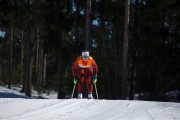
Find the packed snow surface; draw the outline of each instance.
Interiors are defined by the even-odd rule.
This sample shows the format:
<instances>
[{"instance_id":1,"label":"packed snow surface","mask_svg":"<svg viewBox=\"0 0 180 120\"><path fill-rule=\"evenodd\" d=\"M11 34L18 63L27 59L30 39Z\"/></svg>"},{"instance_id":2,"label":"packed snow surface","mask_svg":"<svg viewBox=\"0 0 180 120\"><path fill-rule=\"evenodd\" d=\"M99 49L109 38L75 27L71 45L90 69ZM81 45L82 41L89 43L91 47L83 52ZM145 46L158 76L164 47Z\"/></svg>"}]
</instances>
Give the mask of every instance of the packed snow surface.
<instances>
[{"instance_id":1,"label":"packed snow surface","mask_svg":"<svg viewBox=\"0 0 180 120\"><path fill-rule=\"evenodd\" d=\"M180 120L180 103L161 102L139 101L119 100L102 100L90 99L92 100L84 99L38 99L16 98L0 98L0 119L3 120ZM2 93L0 90L0 94Z\"/></svg>"}]
</instances>

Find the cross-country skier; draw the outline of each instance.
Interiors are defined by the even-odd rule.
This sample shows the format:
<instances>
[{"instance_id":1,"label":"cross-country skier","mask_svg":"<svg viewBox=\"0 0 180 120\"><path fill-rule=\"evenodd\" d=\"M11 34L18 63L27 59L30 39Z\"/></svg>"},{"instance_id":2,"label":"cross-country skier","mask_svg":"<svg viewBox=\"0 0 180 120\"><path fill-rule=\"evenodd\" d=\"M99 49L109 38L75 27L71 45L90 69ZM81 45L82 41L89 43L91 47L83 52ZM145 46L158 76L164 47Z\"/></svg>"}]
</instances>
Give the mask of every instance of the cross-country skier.
<instances>
[{"instance_id":1,"label":"cross-country skier","mask_svg":"<svg viewBox=\"0 0 180 120\"><path fill-rule=\"evenodd\" d=\"M81 99L82 99L83 95L82 93L84 92L84 87L86 87L84 83L86 83L88 92L88 99L93 99L92 93L93 89L93 86L92 81L95 85L97 81L97 78L98 68L96 63L94 59L90 56L89 55L89 51L83 51L81 56L77 57L77 58L74 63L72 69L73 82L76 84L78 81L78 98Z\"/></svg>"}]
</instances>

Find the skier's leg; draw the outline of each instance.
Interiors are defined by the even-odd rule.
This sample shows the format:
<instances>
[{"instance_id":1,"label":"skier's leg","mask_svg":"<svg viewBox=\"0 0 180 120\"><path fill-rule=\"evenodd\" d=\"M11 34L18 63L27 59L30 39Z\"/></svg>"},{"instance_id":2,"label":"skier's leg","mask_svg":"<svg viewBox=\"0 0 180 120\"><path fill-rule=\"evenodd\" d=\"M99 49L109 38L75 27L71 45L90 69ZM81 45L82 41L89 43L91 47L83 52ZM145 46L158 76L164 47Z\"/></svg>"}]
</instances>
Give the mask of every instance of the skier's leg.
<instances>
[{"instance_id":1,"label":"skier's leg","mask_svg":"<svg viewBox=\"0 0 180 120\"><path fill-rule=\"evenodd\" d=\"M80 77L79 79L78 86L78 93L82 93L84 88L84 77Z\"/></svg>"},{"instance_id":2,"label":"skier's leg","mask_svg":"<svg viewBox=\"0 0 180 120\"><path fill-rule=\"evenodd\" d=\"M92 68L88 68L86 72L87 80L88 96L89 99L93 99L92 93L93 89L93 85L91 80L93 73L93 69Z\"/></svg>"},{"instance_id":3,"label":"skier's leg","mask_svg":"<svg viewBox=\"0 0 180 120\"><path fill-rule=\"evenodd\" d=\"M92 93L93 89L93 85L91 81L91 77L88 77L87 79L87 83L88 93Z\"/></svg>"},{"instance_id":4,"label":"skier's leg","mask_svg":"<svg viewBox=\"0 0 180 120\"><path fill-rule=\"evenodd\" d=\"M85 82L84 77L84 69L80 68L77 70L77 71L79 79L78 86L78 98L82 98L82 94L84 89L84 80Z\"/></svg>"}]
</instances>

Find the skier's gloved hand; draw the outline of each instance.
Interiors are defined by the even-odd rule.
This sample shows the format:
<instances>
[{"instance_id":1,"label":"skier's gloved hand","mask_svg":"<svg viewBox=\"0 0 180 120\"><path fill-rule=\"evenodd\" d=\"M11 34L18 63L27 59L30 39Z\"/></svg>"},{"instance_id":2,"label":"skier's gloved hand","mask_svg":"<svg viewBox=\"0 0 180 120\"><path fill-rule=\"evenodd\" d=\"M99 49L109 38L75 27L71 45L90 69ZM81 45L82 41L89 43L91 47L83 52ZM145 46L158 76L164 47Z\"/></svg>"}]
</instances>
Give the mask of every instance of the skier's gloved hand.
<instances>
[{"instance_id":1,"label":"skier's gloved hand","mask_svg":"<svg viewBox=\"0 0 180 120\"><path fill-rule=\"evenodd\" d=\"M96 74L93 78L93 83L96 84L97 82L97 76Z\"/></svg>"},{"instance_id":2,"label":"skier's gloved hand","mask_svg":"<svg viewBox=\"0 0 180 120\"><path fill-rule=\"evenodd\" d=\"M93 83L96 84L97 80L98 79L93 79Z\"/></svg>"},{"instance_id":3,"label":"skier's gloved hand","mask_svg":"<svg viewBox=\"0 0 180 120\"><path fill-rule=\"evenodd\" d=\"M78 81L78 78L74 78L73 81L75 85Z\"/></svg>"}]
</instances>

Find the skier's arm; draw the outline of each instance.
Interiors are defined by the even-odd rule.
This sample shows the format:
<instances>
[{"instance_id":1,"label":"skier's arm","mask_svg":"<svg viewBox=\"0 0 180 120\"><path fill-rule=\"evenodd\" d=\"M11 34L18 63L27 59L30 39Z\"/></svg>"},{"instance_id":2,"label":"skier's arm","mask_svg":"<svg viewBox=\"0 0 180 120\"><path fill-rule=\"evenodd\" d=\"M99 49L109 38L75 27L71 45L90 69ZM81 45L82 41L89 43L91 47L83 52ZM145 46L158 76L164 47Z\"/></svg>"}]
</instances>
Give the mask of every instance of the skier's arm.
<instances>
[{"instance_id":1,"label":"skier's arm","mask_svg":"<svg viewBox=\"0 0 180 120\"><path fill-rule=\"evenodd\" d=\"M98 68L96 63L94 59L92 61L92 66L94 71L92 72L94 72L94 76L97 76L98 72Z\"/></svg>"},{"instance_id":2,"label":"skier's arm","mask_svg":"<svg viewBox=\"0 0 180 120\"><path fill-rule=\"evenodd\" d=\"M97 80L98 68L96 63L94 59L93 58L92 64L94 76L93 77L93 83L96 84Z\"/></svg>"},{"instance_id":3,"label":"skier's arm","mask_svg":"<svg viewBox=\"0 0 180 120\"><path fill-rule=\"evenodd\" d=\"M73 78L76 77L78 76L75 76L75 71L78 66L78 64L77 60L76 60L73 65L72 70L72 76Z\"/></svg>"}]
</instances>

